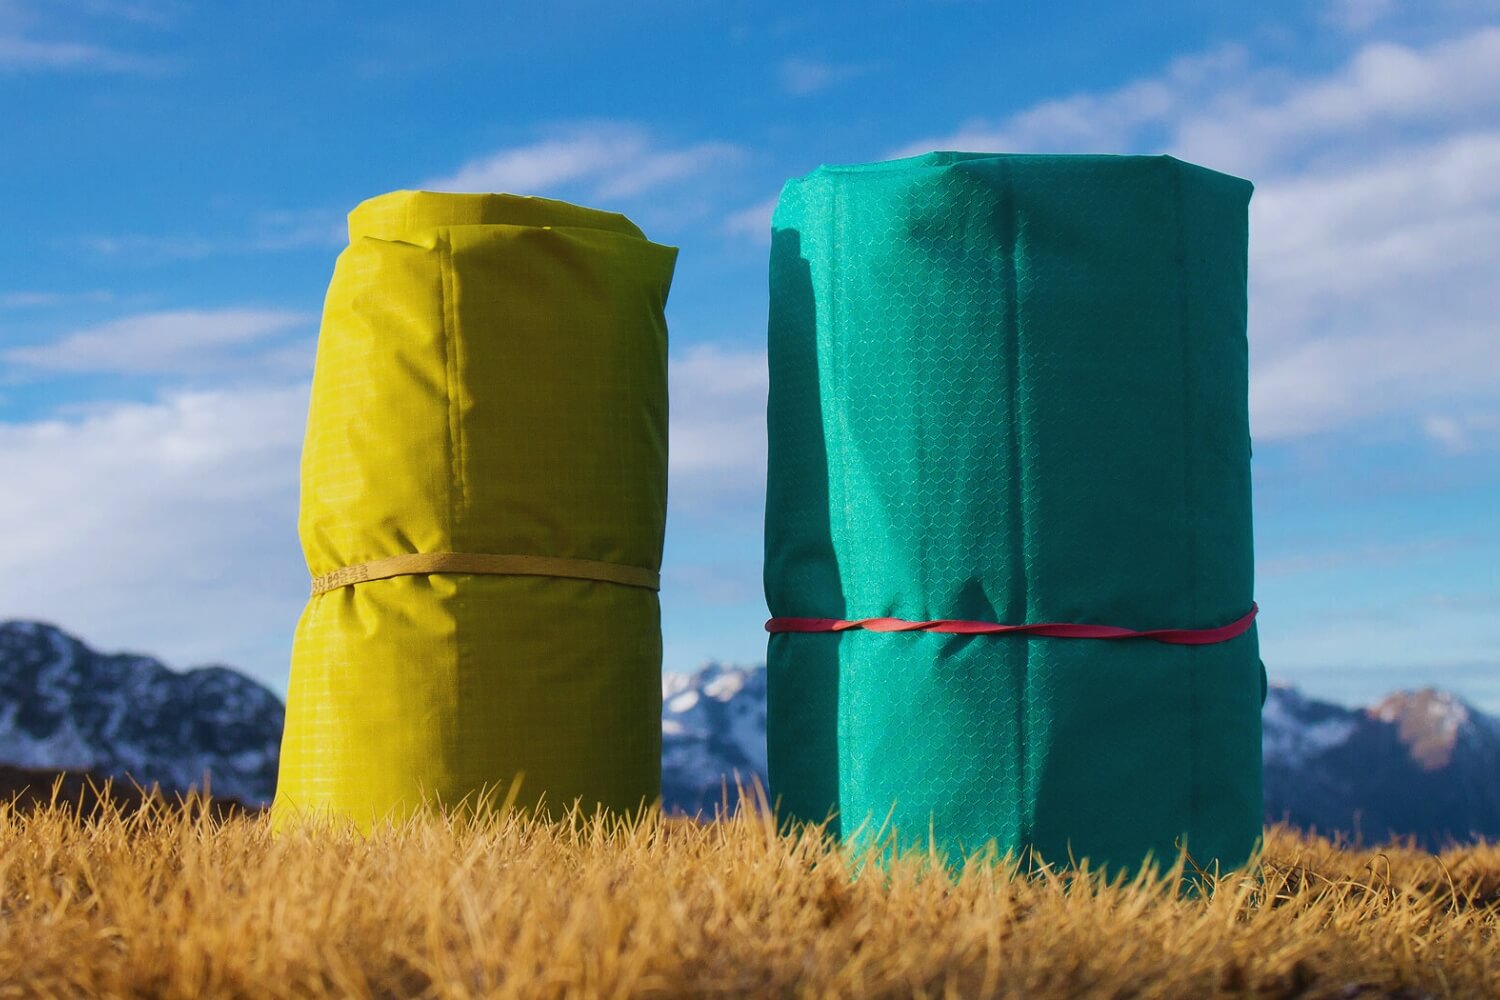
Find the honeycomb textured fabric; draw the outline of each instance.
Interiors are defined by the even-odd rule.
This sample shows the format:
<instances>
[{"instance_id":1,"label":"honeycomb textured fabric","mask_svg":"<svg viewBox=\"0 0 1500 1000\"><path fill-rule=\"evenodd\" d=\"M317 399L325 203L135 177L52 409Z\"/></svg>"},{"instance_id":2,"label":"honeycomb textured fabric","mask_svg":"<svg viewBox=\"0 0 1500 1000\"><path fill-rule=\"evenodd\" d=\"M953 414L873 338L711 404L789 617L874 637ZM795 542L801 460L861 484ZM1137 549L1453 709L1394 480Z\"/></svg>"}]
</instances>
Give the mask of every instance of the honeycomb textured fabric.
<instances>
[{"instance_id":1,"label":"honeycomb textured fabric","mask_svg":"<svg viewBox=\"0 0 1500 1000\"><path fill-rule=\"evenodd\" d=\"M1246 322L1247 182L1166 157L933 154L885 163L820 169L785 186L774 216L771 260L769 442L765 590L775 617L1090 623L1138 630L1219 628L1248 614L1253 596ZM1261 832L1260 709L1265 688L1255 629L1210 645L912 631L777 632L768 639L770 792L791 819L825 820L856 843L883 829L908 846L935 841L955 859L989 845L1129 870L1184 846L1198 865L1238 866L1252 852Z\"/></svg>"},{"instance_id":2,"label":"honeycomb textured fabric","mask_svg":"<svg viewBox=\"0 0 1500 1000\"><path fill-rule=\"evenodd\" d=\"M624 217L539 198L400 191L363 202L349 216L350 243L337 260L324 308L303 457L299 529L310 575L332 589L313 595L296 629L274 821L277 830L303 814L346 819L365 829L385 818L400 819L426 801L452 804L510 793L518 776L520 803L629 810L659 795L661 636L657 591L666 505L667 419L665 304L677 250L650 242ZM402 572L371 579L394 566L510 566L515 572Z\"/></svg>"}]
</instances>

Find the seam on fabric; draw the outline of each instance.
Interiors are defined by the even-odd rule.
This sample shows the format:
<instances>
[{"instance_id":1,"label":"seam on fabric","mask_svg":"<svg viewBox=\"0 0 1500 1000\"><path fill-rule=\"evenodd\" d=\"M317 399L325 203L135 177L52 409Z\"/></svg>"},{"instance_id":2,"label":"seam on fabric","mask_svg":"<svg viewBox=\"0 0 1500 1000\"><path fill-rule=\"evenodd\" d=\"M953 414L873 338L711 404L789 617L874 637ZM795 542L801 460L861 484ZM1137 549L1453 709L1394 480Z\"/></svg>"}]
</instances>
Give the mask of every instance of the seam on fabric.
<instances>
[{"instance_id":1,"label":"seam on fabric","mask_svg":"<svg viewBox=\"0 0 1500 1000\"><path fill-rule=\"evenodd\" d=\"M1007 585L1012 610L1019 599L1022 621L1030 616L1029 593L1027 574L1025 488L1019 425L1021 409L1018 397L1020 389L1020 341L1018 260L1018 228L1011 164L1001 162L1001 238L1006 248L1001 260L1004 303L1002 319L1007 356L1007 391L1009 415L1006 437L1011 473L1009 477L1011 573ZM1013 696L1016 700L1017 737L1014 751L1020 795L1016 796L1016 836L1020 842L1029 841L1031 824L1026 814L1031 811L1029 746L1031 725L1029 700L1031 692L1030 659L1031 645L1024 645L1019 654L1018 672L1013 683Z\"/></svg>"},{"instance_id":2,"label":"seam on fabric","mask_svg":"<svg viewBox=\"0 0 1500 1000\"><path fill-rule=\"evenodd\" d=\"M314 578L312 582L312 596L360 583L406 575L458 574L543 576L589 580L655 590L661 585L659 572L643 567L595 560L533 555L453 552L405 553L354 564Z\"/></svg>"},{"instance_id":3,"label":"seam on fabric","mask_svg":"<svg viewBox=\"0 0 1500 1000\"><path fill-rule=\"evenodd\" d=\"M453 404L453 375L451 363L452 341L449 323L449 307L447 234L439 229L436 243L439 278L439 320L442 332L441 341L443 355L444 403L447 425L445 462L450 485L456 476L456 434ZM453 536L457 518L453 495L451 489L444 492L447 503L447 535L450 546L455 540Z\"/></svg>"},{"instance_id":4,"label":"seam on fabric","mask_svg":"<svg viewBox=\"0 0 1500 1000\"><path fill-rule=\"evenodd\" d=\"M845 228L845 201L843 187L831 184L833 206L831 232L825 234L830 256L829 266L825 269L828 293L830 341L828 355L839 389L834 410L839 431L840 459L837 464L840 471L840 490L841 536L845 541L850 537L849 510L850 487L848 453L852 436L847 403L847 389L849 378L848 351L844 344L839 343L841 327L839 320L840 291L838 277L842 272L842 238ZM843 592L847 595L847 588L844 584L844 568L836 546L831 545ZM828 434L825 424L825 461L831 458L826 447ZM821 358L816 336L817 326L815 322L815 350ZM820 408L823 401L820 393Z\"/></svg>"},{"instance_id":5,"label":"seam on fabric","mask_svg":"<svg viewBox=\"0 0 1500 1000\"><path fill-rule=\"evenodd\" d=\"M1188 599L1188 621L1199 623L1198 523L1195 515L1193 441L1194 389L1193 346L1190 301L1193 291L1189 283L1185 215L1185 198L1182 185L1182 170L1175 162L1170 167L1176 229L1175 240L1178 297L1178 333L1180 342L1182 373L1183 523L1187 529ZM1188 756L1189 786L1189 829L1196 832L1200 827L1200 761L1202 750L1199 685L1196 671L1188 669L1190 748ZM1194 655L1189 649L1178 654L1186 661Z\"/></svg>"},{"instance_id":6,"label":"seam on fabric","mask_svg":"<svg viewBox=\"0 0 1500 1000\"><path fill-rule=\"evenodd\" d=\"M457 333L453 320L455 313L452 303L453 291L451 285L452 258L451 233L447 228L439 228L435 235L439 269L441 322L443 334L445 397L448 420L448 449L449 483L445 493L448 509L447 542L449 546L457 545L458 509L457 485L458 452L460 445L455 399L457 375L455 367L455 345ZM450 699L456 695L462 674L459 666L463 659L461 630L456 626L461 607L449 605L444 608L446 620L451 626L447 640L450 668L454 671L453 685L447 693ZM413 210L410 200L407 205L408 213ZM455 587L455 597L462 598Z\"/></svg>"},{"instance_id":7,"label":"seam on fabric","mask_svg":"<svg viewBox=\"0 0 1500 1000\"><path fill-rule=\"evenodd\" d=\"M454 535L458 526L458 501L466 508L470 500L467 476L466 445L460 398L463 388L460 370L461 339L459 335L456 302L456 278L451 231L445 227L440 254L440 268L443 285L442 303L445 338L445 365L451 446L450 459L452 483L457 491L458 500L450 492L450 542L456 542Z\"/></svg>"},{"instance_id":8,"label":"seam on fabric","mask_svg":"<svg viewBox=\"0 0 1500 1000\"><path fill-rule=\"evenodd\" d=\"M851 536L849 521L849 461L850 434L847 405L848 369L846 347L836 342L842 336L839 321L839 282L845 215L844 187L829 183L828 188L832 195L833 211L824 238L827 242L829 261L824 271L829 307L828 328L830 344L830 364L838 378L829 385L837 386L836 399L829 399L819 391L820 409L832 402L839 426L840 512L841 534L837 541L832 535L833 516L829 511L830 551L837 573L841 595L847 607L849 587L845 574L846 566L840 554L841 543L846 544ZM844 754L848 698L842 697L846 644L840 643L833 666L836 688L840 693L835 705L836 784L834 789L837 814L842 817L845 805L844 786L845 767ZM821 349L815 287L814 294L814 349L818 380L821 388ZM832 464L833 454L829 447L828 427L825 420L823 424L825 465Z\"/></svg>"}]
</instances>

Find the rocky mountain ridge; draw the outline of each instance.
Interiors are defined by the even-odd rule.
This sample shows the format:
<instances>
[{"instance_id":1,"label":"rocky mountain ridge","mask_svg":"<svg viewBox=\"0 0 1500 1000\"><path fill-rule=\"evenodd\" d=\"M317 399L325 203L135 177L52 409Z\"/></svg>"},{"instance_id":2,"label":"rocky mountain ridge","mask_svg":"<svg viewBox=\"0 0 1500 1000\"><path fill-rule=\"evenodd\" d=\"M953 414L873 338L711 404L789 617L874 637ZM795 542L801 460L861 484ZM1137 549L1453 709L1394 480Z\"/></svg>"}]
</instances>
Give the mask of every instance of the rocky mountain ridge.
<instances>
[{"instance_id":1,"label":"rocky mountain ridge","mask_svg":"<svg viewBox=\"0 0 1500 1000\"><path fill-rule=\"evenodd\" d=\"M212 793L252 803L268 802L274 792L284 709L274 692L238 672L218 665L177 673L151 657L131 654L100 654L56 627L38 622L0 622L0 762L28 769L81 771L179 791L207 786Z\"/></svg>"}]
</instances>

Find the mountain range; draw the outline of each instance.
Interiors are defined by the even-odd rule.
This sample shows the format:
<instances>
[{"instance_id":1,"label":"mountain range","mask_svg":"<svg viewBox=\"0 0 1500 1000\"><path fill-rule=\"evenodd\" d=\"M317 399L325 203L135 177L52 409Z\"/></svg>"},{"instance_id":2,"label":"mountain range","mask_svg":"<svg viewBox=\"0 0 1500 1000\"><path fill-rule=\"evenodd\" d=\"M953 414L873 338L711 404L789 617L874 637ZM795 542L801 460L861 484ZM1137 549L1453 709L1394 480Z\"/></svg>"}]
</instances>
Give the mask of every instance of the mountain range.
<instances>
[{"instance_id":1,"label":"mountain range","mask_svg":"<svg viewBox=\"0 0 1500 1000\"><path fill-rule=\"evenodd\" d=\"M80 771L183 791L209 783L213 794L261 805L273 796L284 708L273 691L222 665L176 673L148 656L98 653L53 625L17 621L0 623L0 763L38 771ZM1500 838L1500 721L1448 693L1428 689L1394 693L1369 708L1350 708L1308 697L1290 686L1275 684L1269 691L1263 715L1266 816L1305 828L1357 836L1370 843L1406 836L1429 848L1480 837ZM663 685L663 802L675 811L708 815L737 797L736 785L766 784L766 675L763 668L708 663L691 674L666 674Z\"/></svg>"},{"instance_id":2,"label":"mountain range","mask_svg":"<svg viewBox=\"0 0 1500 1000\"><path fill-rule=\"evenodd\" d=\"M282 702L273 692L237 671L218 665L178 673L146 655L98 653L56 627L36 622L0 622L0 762L27 769L82 771L177 791L207 786L210 792L252 803L268 802L274 792L284 714Z\"/></svg>"}]
</instances>

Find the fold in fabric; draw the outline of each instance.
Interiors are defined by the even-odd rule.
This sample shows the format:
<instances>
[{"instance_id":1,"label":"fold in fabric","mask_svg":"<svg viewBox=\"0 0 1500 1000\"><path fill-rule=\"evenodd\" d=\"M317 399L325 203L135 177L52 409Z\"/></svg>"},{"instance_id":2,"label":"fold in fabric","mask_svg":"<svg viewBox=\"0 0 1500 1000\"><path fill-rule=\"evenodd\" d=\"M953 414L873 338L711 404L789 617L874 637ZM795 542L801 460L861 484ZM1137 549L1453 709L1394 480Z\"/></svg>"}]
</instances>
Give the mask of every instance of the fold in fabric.
<instances>
[{"instance_id":1,"label":"fold in fabric","mask_svg":"<svg viewBox=\"0 0 1500 1000\"><path fill-rule=\"evenodd\" d=\"M319 585L295 632L274 824L279 829L300 813L346 819L365 829L385 818L400 819L425 801L454 804L510 795L524 806L634 809L659 795L661 637L657 592L666 504L667 418L665 304L677 251L650 242L623 216L538 198L401 191L363 202L349 216L350 242L336 264L323 315L303 457L300 532L310 574Z\"/></svg>"},{"instance_id":2,"label":"fold in fabric","mask_svg":"<svg viewBox=\"0 0 1500 1000\"><path fill-rule=\"evenodd\" d=\"M441 573L547 576L601 581L660 590L660 573L655 570L592 560L562 559L548 556L439 552L391 556L349 566L312 579L311 591L314 596L339 588L369 581L404 575Z\"/></svg>"}]
</instances>

